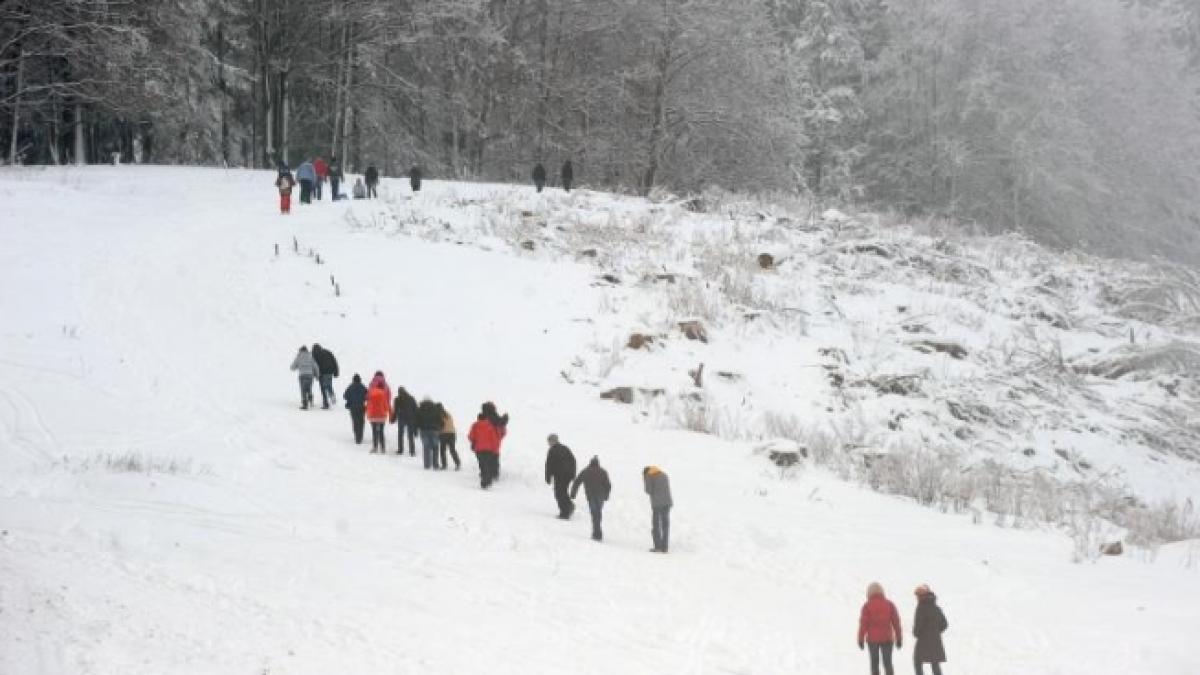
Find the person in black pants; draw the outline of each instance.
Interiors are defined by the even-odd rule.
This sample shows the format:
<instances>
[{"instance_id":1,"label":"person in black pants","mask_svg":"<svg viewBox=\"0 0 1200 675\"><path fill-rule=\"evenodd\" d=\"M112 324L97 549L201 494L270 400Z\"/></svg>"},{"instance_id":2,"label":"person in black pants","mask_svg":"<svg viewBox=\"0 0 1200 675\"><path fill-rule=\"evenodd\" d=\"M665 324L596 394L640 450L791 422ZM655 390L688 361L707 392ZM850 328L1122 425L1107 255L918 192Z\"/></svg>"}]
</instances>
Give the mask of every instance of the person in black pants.
<instances>
[{"instance_id":1,"label":"person in black pants","mask_svg":"<svg viewBox=\"0 0 1200 675\"><path fill-rule=\"evenodd\" d=\"M379 181L379 173L375 166L368 166L364 173L364 180L366 185L368 198L378 198L377 187Z\"/></svg>"},{"instance_id":2,"label":"person in black pants","mask_svg":"<svg viewBox=\"0 0 1200 675\"><path fill-rule=\"evenodd\" d=\"M442 403L438 403L437 406L442 416L443 422L439 436L439 444L441 467L443 470L447 468L447 451L455 463L455 467L456 471L461 470L461 461L456 449L456 430L453 418L445 409Z\"/></svg>"},{"instance_id":3,"label":"person in black pants","mask_svg":"<svg viewBox=\"0 0 1200 675\"><path fill-rule=\"evenodd\" d=\"M328 174L331 186L332 201L336 201L345 198L340 192L340 184L343 178L342 169L339 160L335 157L331 157L328 167Z\"/></svg>"},{"instance_id":4,"label":"person in black pants","mask_svg":"<svg viewBox=\"0 0 1200 675\"><path fill-rule=\"evenodd\" d=\"M573 499L577 496L580 486L584 487L592 522L592 539L596 541L602 541L602 530L601 526L603 506L604 502L609 498L611 491L611 483L607 472L600 466L598 458L594 456L584 470L580 472L572 485L570 497Z\"/></svg>"},{"instance_id":5,"label":"person in black pants","mask_svg":"<svg viewBox=\"0 0 1200 675\"><path fill-rule=\"evenodd\" d=\"M546 171L544 167L541 163L537 163L533 169L532 176L537 192L541 193L546 183Z\"/></svg>"},{"instance_id":6,"label":"person in black pants","mask_svg":"<svg viewBox=\"0 0 1200 675\"><path fill-rule=\"evenodd\" d=\"M363 384L359 375L355 374L352 379L352 383L347 387L343 394L344 405L351 415L352 426L356 444L361 444L363 440L365 421L365 408L367 389Z\"/></svg>"},{"instance_id":7,"label":"person in black pants","mask_svg":"<svg viewBox=\"0 0 1200 675\"><path fill-rule=\"evenodd\" d=\"M553 480L555 497L559 511L558 518L566 520L570 518L573 513L575 506L568 493L571 483L575 479L577 467L575 457L568 447L560 443L557 434L551 434L547 440L550 447L547 454L545 469L545 479L548 486Z\"/></svg>"},{"instance_id":8,"label":"person in black pants","mask_svg":"<svg viewBox=\"0 0 1200 675\"><path fill-rule=\"evenodd\" d=\"M428 398L424 398L418 406L416 419L423 449L423 465L425 469L444 469L445 465L439 465L438 454L439 437L443 424L443 418L438 406Z\"/></svg>"},{"instance_id":9,"label":"person in black pants","mask_svg":"<svg viewBox=\"0 0 1200 675\"><path fill-rule=\"evenodd\" d=\"M397 454L403 454L404 439L407 434L410 456L415 456L415 448L417 432L417 413L418 405L416 400L402 386L397 388L397 394L393 403L393 409L391 422L398 425L398 449Z\"/></svg>"}]
</instances>

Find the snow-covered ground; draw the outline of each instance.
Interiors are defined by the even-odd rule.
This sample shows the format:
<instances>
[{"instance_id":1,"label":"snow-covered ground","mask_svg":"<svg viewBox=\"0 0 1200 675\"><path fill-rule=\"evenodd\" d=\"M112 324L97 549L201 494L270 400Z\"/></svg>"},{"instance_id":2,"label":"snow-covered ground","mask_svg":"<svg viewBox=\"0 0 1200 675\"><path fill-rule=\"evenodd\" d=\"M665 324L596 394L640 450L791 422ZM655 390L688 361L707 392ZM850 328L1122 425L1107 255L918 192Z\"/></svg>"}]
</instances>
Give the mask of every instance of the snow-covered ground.
<instances>
[{"instance_id":1,"label":"snow-covered ground","mask_svg":"<svg viewBox=\"0 0 1200 675\"><path fill-rule=\"evenodd\" d=\"M622 348L630 330L663 337L680 317L645 274L702 274L672 243L704 236L707 218L680 216L681 209L593 193L537 195L523 187L430 182L414 200L401 181L385 181L381 202L298 205L281 218L268 173L176 168L91 167L0 171L0 673L847 673L867 668L853 638L863 590L874 579L890 590L908 624L915 584L932 584L950 620L948 674L1200 673L1200 657L1190 643L1200 589L1200 549L1192 541L1074 565L1070 538L1051 529L1004 528L855 487L811 466L784 474L755 451L755 414L725 422L737 441L665 427L686 394L626 406L597 398L610 385L687 390L692 361L708 363L705 405L761 390L771 401L829 396L828 362L798 364L777 356L834 345L844 348L848 380L873 375L852 370L870 343L876 371L895 361L895 347L812 310L828 300L819 289L794 288L804 325L772 318L774 329L729 329L728 307L697 307L714 333L708 346L668 334L646 353ZM483 399L513 414L498 487L481 492L468 456L462 472L426 473L412 457L374 456L352 443L344 409L300 412L290 361L298 346L316 341L336 351L344 376L383 369L392 383L445 402L464 430ZM582 461L598 453L615 482L603 545L589 541L585 515L559 522L541 474L547 433L557 432ZM670 556L649 555L649 512L639 468L653 462L670 473L676 503ZM1092 459L1131 465L1137 488L1179 498L1199 492L1192 462L1170 454L1161 472L1138 456ZM940 394L954 387L956 369L982 368L938 354L924 385ZM992 339L989 314L979 311L979 332L950 335L974 351ZM877 313L912 301L898 291L877 303ZM921 423L931 436L955 430L928 416ZM749 251L762 242L750 231L738 233ZM815 402L796 413L815 419L824 412ZM715 370L742 376L725 385ZM908 671L908 643L896 665Z\"/></svg>"}]
</instances>

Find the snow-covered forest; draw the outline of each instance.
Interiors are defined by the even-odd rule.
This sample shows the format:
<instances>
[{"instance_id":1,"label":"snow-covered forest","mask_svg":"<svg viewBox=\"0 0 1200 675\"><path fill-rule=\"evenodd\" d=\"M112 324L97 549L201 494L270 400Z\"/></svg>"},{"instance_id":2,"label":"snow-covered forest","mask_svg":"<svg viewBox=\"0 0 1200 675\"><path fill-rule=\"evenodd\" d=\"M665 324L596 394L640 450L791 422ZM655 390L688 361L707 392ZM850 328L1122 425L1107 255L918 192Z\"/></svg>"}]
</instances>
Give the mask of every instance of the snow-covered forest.
<instances>
[{"instance_id":1,"label":"snow-covered forest","mask_svg":"<svg viewBox=\"0 0 1200 675\"><path fill-rule=\"evenodd\" d=\"M1200 8L1188 0L535 0L9 0L0 5L0 134L9 163L107 162L118 152L122 161L266 167L315 155L338 155L352 171L371 165L394 177L419 164L429 177L523 179L533 162L572 159L584 184L640 192L698 190L714 185L739 190L800 192L820 203L851 203L898 210L912 217L945 218L980 231L1022 231L1050 244L1139 257L1162 255L1189 262L1199 259L1196 157L1200 156Z\"/></svg>"}]
</instances>

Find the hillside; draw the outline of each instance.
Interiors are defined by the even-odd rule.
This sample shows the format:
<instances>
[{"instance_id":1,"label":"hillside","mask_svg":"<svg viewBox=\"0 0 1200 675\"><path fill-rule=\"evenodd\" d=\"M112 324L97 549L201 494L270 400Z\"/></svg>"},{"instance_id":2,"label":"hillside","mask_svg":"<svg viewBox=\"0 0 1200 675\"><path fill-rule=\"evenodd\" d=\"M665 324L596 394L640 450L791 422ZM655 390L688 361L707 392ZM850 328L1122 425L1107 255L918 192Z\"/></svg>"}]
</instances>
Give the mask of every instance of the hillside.
<instances>
[{"instance_id":1,"label":"hillside","mask_svg":"<svg viewBox=\"0 0 1200 675\"><path fill-rule=\"evenodd\" d=\"M292 217L278 216L269 173L157 167L93 167L0 171L0 317L0 672L33 673L541 673L851 672L866 666L852 639L864 588L873 579L887 586L908 624L913 585L931 583L950 619L948 671L982 675L1151 672L1184 675L1200 665L1188 641L1200 548L1191 540L1094 560L1093 543L1127 533L1082 508L1127 496L1121 515L1167 522L1156 505L1200 495L1195 455L1194 312L1146 313L1147 269L1049 253L1019 240L970 240L830 215L811 223L788 207L711 198L692 207L581 191L538 195L526 187L432 182L416 197L399 181L385 181L382 201L295 206ZM464 427L484 399L513 414L500 485L481 492L469 456L463 472L428 473L412 457L374 456L352 442L344 410L301 412L289 363L300 343L332 347L346 374L384 370L392 383L443 401ZM598 453L614 480L603 545L590 541L585 517L561 523L541 474L547 433L557 432L582 461ZM675 494L671 555L649 555L649 512L639 475L646 463L666 468ZM1113 358L1176 349L1119 374ZM802 449L807 457L786 470L771 463L766 453ZM1019 496L1023 511L996 518L988 500ZM932 510L910 499L905 476L930 487ZM629 405L599 398L619 386L632 388ZM686 338L678 323L700 322L706 342ZM1038 523L1037 515L1068 522L1076 514L1074 531ZM961 346L963 358L916 347ZM654 339L643 349L627 348L634 332ZM687 375L704 362L700 387Z\"/></svg>"}]
</instances>

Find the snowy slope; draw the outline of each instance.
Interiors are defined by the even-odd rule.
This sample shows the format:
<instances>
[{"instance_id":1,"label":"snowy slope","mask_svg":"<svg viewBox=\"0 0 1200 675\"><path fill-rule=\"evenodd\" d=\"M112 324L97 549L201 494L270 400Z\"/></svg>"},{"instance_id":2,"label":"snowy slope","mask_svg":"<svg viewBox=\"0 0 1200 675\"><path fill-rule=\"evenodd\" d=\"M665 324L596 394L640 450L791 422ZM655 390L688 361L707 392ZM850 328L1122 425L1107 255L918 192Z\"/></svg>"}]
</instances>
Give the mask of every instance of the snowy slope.
<instances>
[{"instance_id":1,"label":"snowy slope","mask_svg":"<svg viewBox=\"0 0 1200 675\"><path fill-rule=\"evenodd\" d=\"M542 673L720 673L852 672L866 666L852 641L863 588L876 578L892 591L907 624L913 608L908 589L926 581L938 591L951 623L947 673L1197 673L1200 659L1189 645L1200 550L1190 542L1081 565L1070 563L1072 541L1052 531L999 528L851 486L813 467L783 476L754 452L755 443L661 428L665 402L628 407L599 400L596 389L615 383L664 386L656 378L694 360L681 346L630 356L610 343L637 323L671 323L656 291L631 284L636 271L622 267L620 288L598 280L598 257L557 255L547 236L574 251L576 235L609 242L630 221L655 229L662 207L590 193L540 197L521 187L432 183L414 200L400 182L386 182L384 203L320 203L279 217L267 173L180 168L95 167L0 172L0 472L0 673ZM429 474L412 457L373 456L352 443L344 410L300 412L289 362L298 346L315 340L335 350L345 374L383 369L393 384L443 400L464 429L482 399L494 399L514 416L500 485L482 493L472 471ZM598 453L615 480L603 545L590 542L584 517L560 523L541 477L545 434L557 431L581 460ZM671 556L648 555L648 510L638 470L649 462L667 469L675 494ZM770 358L749 347L736 355L741 372L769 372ZM577 233L541 225L546 213L575 213ZM541 233L531 251L509 245L517 232ZM112 459L133 456L141 470L114 470ZM585 234L596 212L615 225Z\"/></svg>"}]
</instances>

